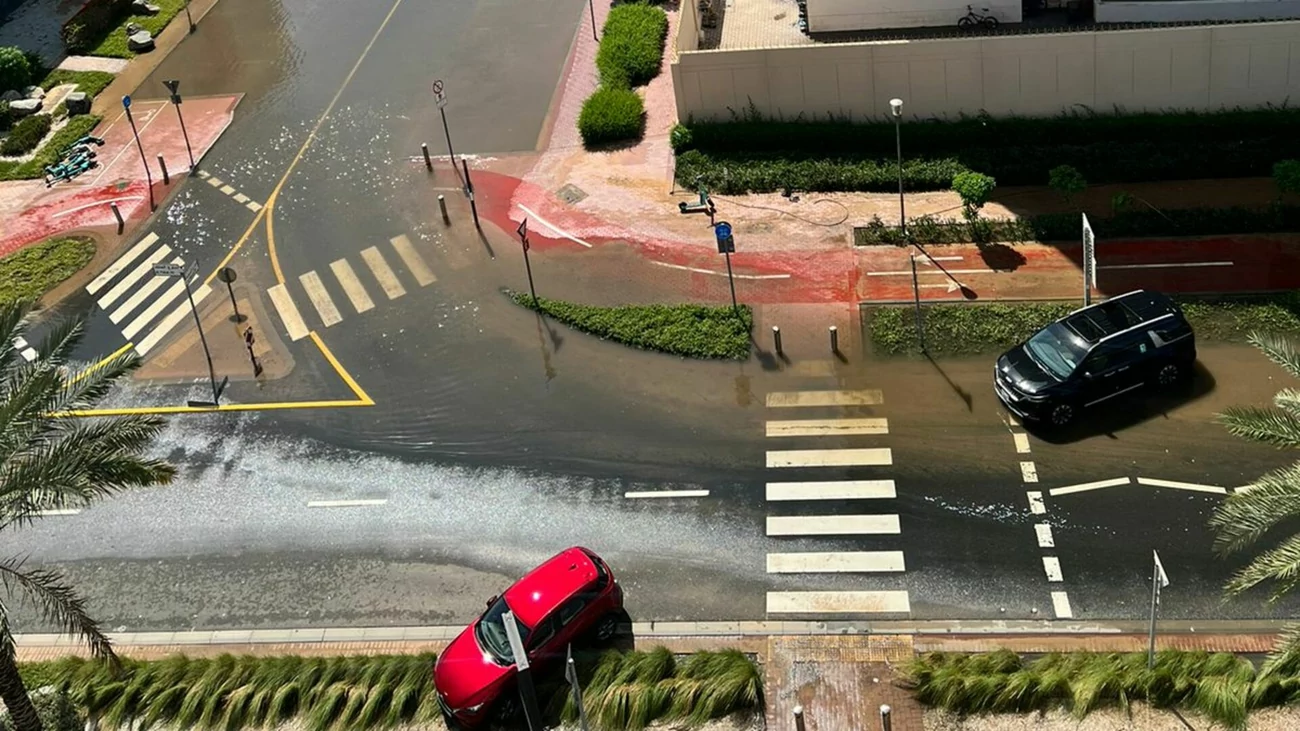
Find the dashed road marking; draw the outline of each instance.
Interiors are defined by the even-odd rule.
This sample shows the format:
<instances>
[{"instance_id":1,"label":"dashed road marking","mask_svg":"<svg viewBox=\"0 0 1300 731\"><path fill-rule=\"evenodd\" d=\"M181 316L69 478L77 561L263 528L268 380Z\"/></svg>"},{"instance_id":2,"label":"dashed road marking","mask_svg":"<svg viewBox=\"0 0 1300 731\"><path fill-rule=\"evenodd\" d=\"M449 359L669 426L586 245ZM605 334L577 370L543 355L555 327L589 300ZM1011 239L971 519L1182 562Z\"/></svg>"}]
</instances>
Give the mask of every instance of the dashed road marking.
<instances>
[{"instance_id":1,"label":"dashed road marking","mask_svg":"<svg viewBox=\"0 0 1300 731\"><path fill-rule=\"evenodd\" d=\"M373 246L361 251L361 256L370 269L389 299L393 300L405 295L405 290L379 250Z\"/></svg>"},{"instance_id":2,"label":"dashed road marking","mask_svg":"<svg viewBox=\"0 0 1300 731\"><path fill-rule=\"evenodd\" d=\"M1060 563L1058 557L1048 556L1044 556L1042 560L1045 572L1049 582L1063 582L1063 576Z\"/></svg>"},{"instance_id":3,"label":"dashed road marking","mask_svg":"<svg viewBox=\"0 0 1300 731\"><path fill-rule=\"evenodd\" d=\"M1023 454L1031 452L1030 445L1027 434L1018 432L1013 434L1013 437L1017 452Z\"/></svg>"},{"instance_id":4,"label":"dashed road marking","mask_svg":"<svg viewBox=\"0 0 1300 731\"><path fill-rule=\"evenodd\" d=\"M1051 528L1049 524L1043 523L1039 523L1034 526L1040 548L1054 548L1055 546Z\"/></svg>"},{"instance_id":5,"label":"dashed road marking","mask_svg":"<svg viewBox=\"0 0 1300 731\"><path fill-rule=\"evenodd\" d=\"M826 613L847 614L870 613L910 613L910 603L907 591L794 591L790 592L768 592L766 596L766 610L768 614L819 614Z\"/></svg>"},{"instance_id":6,"label":"dashed road marking","mask_svg":"<svg viewBox=\"0 0 1300 731\"><path fill-rule=\"evenodd\" d=\"M198 170L197 175L215 189L231 197L236 201L255 213L261 210L263 206L225 182L219 178L211 175L204 170Z\"/></svg>"},{"instance_id":7,"label":"dashed road marking","mask_svg":"<svg viewBox=\"0 0 1300 731\"><path fill-rule=\"evenodd\" d=\"M251 199L247 196L242 193L236 193L233 197L236 201L242 204L246 203Z\"/></svg>"},{"instance_id":8,"label":"dashed road marking","mask_svg":"<svg viewBox=\"0 0 1300 731\"><path fill-rule=\"evenodd\" d=\"M861 448L857 449L770 450L766 452L766 464L767 468L798 467L869 466L892 465L892 452L890 448Z\"/></svg>"},{"instance_id":9,"label":"dashed road marking","mask_svg":"<svg viewBox=\"0 0 1300 731\"><path fill-rule=\"evenodd\" d=\"M1052 591L1051 596L1056 619L1069 619L1074 617L1067 592L1063 591Z\"/></svg>"},{"instance_id":10,"label":"dashed road marking","mask_svg":"<svg viewBox=\"0 0 1300 731\"><path fill-rule=\"evenodd\" d=\"M837 500L866 499L891 499L896 497L895 481L891 480L849 480L843 481L789 482L770 482L766 484L766 501Z\"/></svg>"},{"instance_id":11,"label":"dashed road marking","mask_svg":"<svg viewBox=\"0 0 1300 731\"><path fill-rule=\"evenodd\" d=\"M215 188L218 188L224 184L222 180L214 176L210 176L205 180L209 185Z\"/></svg>"},{"instance_id":12,"label":"dashed road marking","mask_svg":"<svg viewBox=\"0 0 1300 731\"><path fill-rule=\"evenodd\" d=\"M1036 483L1039 481L1034 462L1030 461L1022 461L1020 464L1023 482L1028 483Z\"/></svg>"},{"instance_id":13,"label":"dashed road marking","mask_svg":"<svg viewBox=\"0 0 1300 731\"><path fill-rule=\"evenodd\" d=\"M1129 484L1131 483L1131 478L1125 477L1097 481L1050 489L1049 494L1053 496L1063 495L1089 491Z\"/></svg>"},{"instance_id":14,"label":"dashed road marking","mask_svg":"<svg viewBox=\"0 0 1300 731\"><path fill-rule=\"evenodd\" d=\"M83 511L80 509L50 509L36 512L35 515L41 517L59 517L74 516L79 514Z\"/></svg>"},{"instance_id":15,"label":"dashed road marking","mask_svg":"<svg viewBox=\"0 0 1300 731\"><path fill-rule=\"evenodd\" d=\"M236 191L233 187L227 184L219 188L220 192L221 192L229 196L233 195Z\"/></svg>"},{"instance_id":16,"label":"dashed road marking","mask_svg":"<svg viewBox=\"0 0 1300 731\"><path fill-rule=\"evenodd\" d=\"M899 515L823 515L819 516L766 516L766 532L768 536L856 535L891 535L900 533Z\"/></svg>"},{"instance_id":17,"label":"dashed road marking","mask_svg":"<svg viewBox=\"0 0 1300 731\"><path fill-rule=\"evenodd\" d=\"M292 341L297 341L307 336L309 332L301 315L284 285L276 285L267 289L267 293L279 314L288 335Z\"/></svg>"},{"instance_id":18,"label":"dashed road marking","mask_svg":"<svg viewBox=\"0 0 1300 731\"><path fill-rule=\"evenodd\" d=\"M325 327L329 327L341 321L342 317L324 286L323 282L318 274L314 270L303 274L299 278L302 285Z\"/></svg>"},{"instance_id":19,"label":"dashed road marking","mask_svg":"<svg viewBox=\"0 0 1300 731\"><path fill-rule=\"evenodd\" d=\"M1136 480L1138 484L1147 486L1160 487L1216 494L1228 494L1227 488L1217 486L1139 477Z\"/></svg>"},{"instance_id":20,"label":"dashed road marking","mask_svg":"<svg viewBox=\"0 0 1300 731\"><path fill-rule=\"evenodd\" d=\"M387 504L388 499L354 499L350 500L326 500L308 501L305 505L309 508L336 508L357 507L380 506Z\"/></svg>"},{"instance_id":21,"label":"dashed road marking","mask_svg":"<svg viewBox=\"0 0 1300 731\"><path fill-rule=\"evenodd\" d=\"M623 494L626 499L651 499L692 498L709 497L710 490L700 489L688 489L686 490L637 491L628 491Z\"/></svg>"},{"instance_id":22,"label":"dashed road marking","mask_svg":"<svg viewBox=\"0 0 1300 731\"><path fill-rule=\"evenodd\" d=\"M901 572L905 570L904 556L902 551L868 551L864 552L817 552L795 553L767 553L767 573L854 573Z\"/></svg>"},{"instance_id":23,"label":"dashed road marking","mask_svg":"<svg viewBox=\"0 0 1300 731\"><path fill-rule=\"evenodd\" d=\"M888 423L886 418L846 418L840 419L790 420L766 421L766 437L828 436L879 435L888 434Z\"/></svg>"},{"instance_id":24,"label":"dashed road marking","mask_svg":"<svg viewBox=\"0 0 1300 731\"><path fill-rule=\"evenodd\" d=\"M1046 514L1046 509L1042 492L1031 491L1027 493L1031 513L1036 514Z\"/></svg>"},{"instance_id":25,"label":"dashed road marking","mask_svg":"<svg viewBox=\"0 0 1300 731\"><path fill-rule=\"evenodd\" d=\"M882 391L877 389L868 389L864 390L846 390L775 392L767 393L766 404L768 408L791 407L839 406L878 405L884 401Z\"/></svg>"},{"instance_id":26,"label":"dashed road marking","mask_svg":"<svg viewBox=\"0 0 1300 731\"><path fill-rule=\"evenodd\" d=\"M339 259L330 264L331 269L351 302L358 313L364 312L373 308L374 304L349 262L345 259Z\"/></svg>"}]
</instances>

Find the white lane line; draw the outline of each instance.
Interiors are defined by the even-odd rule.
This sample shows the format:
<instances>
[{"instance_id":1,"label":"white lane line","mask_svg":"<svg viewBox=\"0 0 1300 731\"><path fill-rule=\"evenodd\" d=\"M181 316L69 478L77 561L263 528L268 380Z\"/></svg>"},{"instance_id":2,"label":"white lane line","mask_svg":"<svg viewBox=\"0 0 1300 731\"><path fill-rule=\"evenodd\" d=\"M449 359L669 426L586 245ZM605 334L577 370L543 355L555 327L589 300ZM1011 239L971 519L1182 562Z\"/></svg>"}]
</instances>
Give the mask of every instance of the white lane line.
<instances>
[{"instance_id":1,"label":"white lane line","mask_svg":"<svg viewBox=\"0 0 1300 731\"><path fill-rule=\"evenodd\" d=\"M162 313L169 304L185 293L185 282L177 277L170 288L152 302L149 307L124 328L123 334L128 340L132 339Z\"/></svg>"},{"instance_id":2,"label":"white lane line","mask_svg":"<svg viewBox=\"0 0 1300 731\"><path fill-rule=\"evenodd\" d=\"M884 401L882 391L877 389L866 389L864 390L842 390L779 392L767 393L766 404L768 408L791 407L879 405Z\"/></svg>"},{"instance_id":3,"label":"white lane line","mask_svg":"<svg viewBox=\"0 0 1300 731\"><path fill-rule=\"evenodd\" d=\"M154 245L159 239L158 235L151 232L115 261L102 273L98 276L86 287L86 291L91 294L95 294L98 290L102 288L128 266L132 261Z\"/></svg>"},{"instance_id":4,"label":"white lane line","mask_svg":"<svg viewBox=\"0 0 1300 731\"><path fill-rule=\"evenodd\" d=\"M1017 452L1022 454L1029 453L1031 450L1027 434L1023 433L1013 433L1013 438Z\"/></svg>"},{"instance_id":5,"label":"white lane line","mask_svg":"<svg viewBox=\"0 0 1300 731\"><path fill-rule=\"evenodd\" d=\"M825 436L874 435L888 434L888 423L886 418L845 418L839 419L792 420L776 420L766 422L766 437Z\"/></svg>"},{"instance_id":6,"label":"white lane line","mask_svg":"<svg viewBox=\"0 0 1300 731\"><path fill-rule=\"evenodd\" d=\"M1035 464L1031 461L1022 461L1020 464L1023 482L1028 483L1038 483L1038 477Z\"/></svg>"},{"instance_id":7,"label":"white lane line","mask_svg":"<svg viewBox=\"0 0 1300 731\"><path fill-rule=\"evenodd\" d=\"M192 316L190 303L184 300L176 309L159 323L136 347L137 352L143 357L155 346L178 324L185 318ZM205 285L192 293L195 307L212 291L209 286Z\"/></svg>"},{"instance_id":8,"label":"white lane line","mask_svg":"<svg viewBox=\"0 0 1300 731\"><path fill-rule=\"evenodd\" d=\"M562 230L523 205L517 206L534 220L562 237L587 248L592 248L591 244L580 239Z\"/></svg>"},{"instance_id":9,"label":"white lane line","mask_svg":"<svg viewBox=\"0 0 1300 731\"><path fill-rule=\"evenodd\" d=\"M341 321L342 317L325 288L320 276L313 270L303 274L299 278L302 285L325 327L329 327Z\"/></svg>"},{"instance_id":10,"label":"white lane line","mask_svg":"<svg viewBox=\"0 0 1300 731\"><path fill-rule=\"evenodd\" d=\"M944 270L936 269L934 270L918 270L917 275L925 275L927 274L948 276L962 274L970 274L999 273L995 270L991 269L958 269ZM912 276L912 270L906 270L867 272L867 276Z\"/></svg>"},{"instance_id":11,"label":"white lane line","mask_svg":"<svg viewBox=\"0 0 1300 731\"><path fill-rule=\"evenodd\" d=\"M706 497L710 494L709 490L699 489L693 489L689 490L636 491L628 491L623 495L627 499L644 499L667 498L693 498Z\"/></svg>"},{"instance_id":12,"label":"white lane line","mask_svg":"<svg viewBox=\"0 0 1300 731\"><path fill-rule=\"evenodd\" d=\"M1031 513L1040 515L1046 513L1046 509L1042 492L1031 491L1027 493Z\"/></svg>"},{"instance_id":13,"label":"white lane line","mask_svg":"<svg viewBox=\"0 0 1300 731\"><path fill-rule=\"evenodd\" d=\"M891 499L896 497L895 481L891 480L850 480L844 481L790 482L770 482L766 484L766 501L829 500L870 499Z\"/></svg>"},{"instance_id":14,"label":"white lane line","mask_svg":"<svg viewBox=\"0 0 1300 731\"><path fill-rule=\"evenodd\" d=\"M330 264L331 269L352 304L359 314L373 308L374 304L349 262L345 259L339 259Z\"/></svg>"},{"instance_id":15,"label":"white lane line","mask_svg":"<svg viewBox=\"0 0 1300 731\"><path fill-rule=\"evenodd\" d=\"M1154 264L1141 264L1111 265L1099 266L1098 270L1152 269L1161 268L1192 268L1233 266L1235 262L1229 261L1211 261L1209 262L1156 263Z\"/></svg>"},{"instance_id":16,"label":"white lane line","mask_svg":"<svg viewBox=\"0 0 1300 731\"><path fill-rule=\"evenodd\" d=\"M20 351L20 355L28 362L33 362L38 358L38 353L33 347L28 347Z\"/></svg>"},{"instance_id":17,"label":"white lane line","mask_svg":"<svg viewBox=\"0 0 1300 731\"><path fill-rule=\"evenodd\" d=\"M35 515L41 517L50 517L73 516L80 514L83 511L80 509L50 509L36 512Z\"/></svg>"},{"instance_id":18,"label":"white lane line","mask_svg":"<svg viewBox=\"0 0 1300 731\"><path fill-rule=\"evenodd\" d=\"M766 454L766 466L770 468L797 467L869 466L892 465L892 452L890 448L860 448L853 449L797 450L769 450Z\"/></svg>"},{"instance_id":19,"label":"white lane line","mask_svg":"<svg viewBox=\"0 0 1300 731\"><path fill-rule=\"evenodd\" d=\"M405 295L405 290L377 247L370 247L360 252L362 257L380 284L385 293L391 301Z\"/></svg>"},{"instance_id":20,"label":"white lane line","mask_svg":"<svg viewBox=\"0 0 1300 731\"><path fill-rule=\"evenodd\" d=\"M238 193L233 196L235 201L242 204L246 203L250 200L247 196L242 193Z\"/></svg>"},{"instance_id":21,"label":"white lane line","mask_svg":"<svg viewBox=\"0 0 1300 731\"><path fill-rule=\"evenodd\" d=\"M164 244L149 254L143 261L124 277L97 302L101 309L107 310L113 303L130 289L140 280L152 271L153 265L161 261L172 252L170 246Z\"/></svg>"},{"instance_id":22,"label":"white lane line","mask_svg":"<svg viewBox=\"0 0 1300 731\"><path fill-rule=\"evenodd\" d=\"M267 293L279 314L288 335L292 341L297 341L307 336L309 332L301 315L284 285L276 285L267 289Z\"/></svg>"},{"instance_id":23,"label":"white lane line","mask_svg":"<svg viewBox=\"0 0 1300 731\"><path fill-rule=\"evenodd\" d=\"M728 276L727 272L723 271L717 271L659 261L653 261L650 263L660 266L684 271L715 276L724 277ZM792 276L788 273L760 275L733 273L732 277L736 279L759 280L789 279Z\"/></svg>"},{"instance_id":24,"label":"white lane line","mask_svg":"<svg viewBox=\"0 0 1300 731\"><path fill-rule=\"evenodd\" d=\"M400 235L391 239L390 242L416 280L419 286L423 287L436 282L436 277L415 249L406 235Z\"/></svg>"},{"instance_id":25,"label":"white lane line","mask_svg":"<svg viewBox=\"0 0 1300 731\"><path fill-rule=\"evenodd\" d=\"M1055 547L1054 540L1050 525L1045 523L1039 523L1034 526L1037 538L1038 544L1040 548L1051 548Z\"/></svg>"},{"instance_id":26,"label":"white lane line","mask_svg":"<svg viewBox=\"0 0 1300 731\"><path fill-rule=\"evenodd\" d=\"M1057 488L1053 488L1048 491L1051 496L1070 494L1129 484L1131 483L1130 478L1124 477L1079 484Z\"/></svg>"},{"instance_id":27,"label":"white lane line","mask_svg":"<svg viewBox=\"0 0 1300 731\"><path fill-rule=\"evenodd\" d=\"M1055 617L1058 619L1068 619L1073 618L1072 608L1069 601L1067 592L1063 591L1052 591L1051 595Z\"/></svg>"},{"instance_id":28,"label":"white lane line","mask_svg":"<svg viewBox=\"0 0 1300 731\"><path fill-rule=\"evenodd\" d=\"M125 196L117 198L105 200L98 200L94 202L81 205L68 209L64 210L52 215L51 218L57 218L75 213L90 208L102 206L107 207L112 203L119 203L131 201L143 200L143 196Z\"/></svg>"},{"instance_id":29,"label":"white lane line","mask_svg":"<svg viewBox=\"0 0 1300 731\"><path fill-rule=\"evenodd\" d=\"M220 192L221 192L227 195L231 195L235 192L235 188L229 185L225 185L220 188Z\"/></svg>"},{"instance_id":30,"label":"white lane line","mask_svg":"<svg viewBox=\"0 0 1300 731\"><path fill-rule=\"evenodd\" d=\"M814 591L768 592L766 596L766 610L768 614L824 614L893 613L910 613L909 592L905 591Z\"/></svg>"},{"instance_id":31,"label":"white lane line","mask_svg":"<svg viewBox=\"0 0 1300 731\"><path fill-rule=\"evenodd\" d=\"M250 200L246 205L247 208L254 212L258 212L262 209L262 205L260 203Z\"/></svg>"},{"instance_id":32,"label":"white lane line","mask_svg":"<svg viewBox=\"0 0 1300 731\"><path fill-rule=\"evenodd\" d=\"M1045 556L1042 559L1045 572L1049 582L1063 582L1063 575L1058 557Z\"/></svg>"},{"instance_id":33,"label":"white lane line","mask_svg":"<svg viewBox=\"0 0 1300 731\"><path fill-rule=\"evenodd\" d=\"M22 349L27 348L29 344L23 336L18 336L13 339L12 343L15 349Z\"/></svg>"},{"instance_id":34,"label":"white lane line","mask_svg":"<svg viewBox=\"0 0 1300 731\"><path fill-rule=\"evenodd\" d=\"M219 188L223 184L222 180L214 176L213 176L206 179L206 182L210 185L215 188Z\"/></svg>"},{"instance_id":35,"label":"white lane line","mask_svg":"<svg viewBox=\"0 0 1300 731\"><path fill-rule=\"evenodd\" d=\"M326 500L308 501L305 506L311 508L336 508L355 507L378 506L384 505L389 501L386 499L354 499L352 500Z\"/></svg>"},{"instance_id":36,"label":"white lane line","mask_svg":"<svg viewBox=\"0 0 1300 731\"><path fill-rule=\"evenodd\" d=\"M919 262L936 261L959 261L964 259L962 255L945 256L913 255L912 259Z\"/></svg>"},{"instance_id":37,"label":"white lane line","mask_svg":"<svg viewBox=\"0 0 1300 731\"><path fill-rule=\"evenodd\" d=\"M905 571L904 555L902 551L869 551L865 552L818 552L796 553L767 553L767 573L854 573L899 572Z\"/></svg>"},{"instance_id":38,"label":"white lane line","mask_svg":"<svg viewBox=\"0 0 1300 731\"><path fill-rule=\"evenodd\" d=\"M820 516L766 516L766 535L771 536L859 535L895 535L900 533L899 515L824 515Z\"/></svg>"},{"instance_id":39,"label":"white lane line","mask_svg":"<svg viewBox=\"0 0 1300 731\"><path fill-rule=\"evenodd\" d=\"M114 324L118 324L132 312L160 287L173 278L155 276L143 286L137 290L120 306L110 314L110 319ZM170 263L182 267L185 261L179 257L176 257Z\"/></svg>"},{"instance_id":40,"label":"white lane line","mask_svg":"<svg viewBox=\"0 0 1300 731\"><path fill-rule=\"evenodd\" d=\"M1228 490L1224 487L1199 484L1138 477L1136 480L1138 484L1147 486L1162 487L1191 491L1218 494L1227 494Z\"/></svg>"}]
</instances>

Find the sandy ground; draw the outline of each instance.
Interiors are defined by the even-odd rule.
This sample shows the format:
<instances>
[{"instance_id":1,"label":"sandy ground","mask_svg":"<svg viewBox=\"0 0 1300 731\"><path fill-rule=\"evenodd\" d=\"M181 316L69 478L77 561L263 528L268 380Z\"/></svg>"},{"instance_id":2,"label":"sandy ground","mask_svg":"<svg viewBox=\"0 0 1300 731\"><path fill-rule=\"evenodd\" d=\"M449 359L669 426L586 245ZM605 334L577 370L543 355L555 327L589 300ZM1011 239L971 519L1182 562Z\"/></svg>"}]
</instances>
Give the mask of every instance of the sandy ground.
<instances>
[{"instance_id":1,"label":"sandy ground","mask_svg":"<svg viewBox=\"0 0 1300 731\"><path fill-rule=\"evenodd\" d=\"M1019 715L999 714L961 718L942 711L931 710L926 712L924 718L924 731L1075 731L1219 731L1226 728L1199 715L1157 710L1141 704L1134 704L1128 713L1117 709L1095 712L1080 720L1063 711L1041 714ZM1248 727L1251 731L1287 731L1300 728L1300 708L1265 709L1251 715Z\"/></svg>"}]
</instances>

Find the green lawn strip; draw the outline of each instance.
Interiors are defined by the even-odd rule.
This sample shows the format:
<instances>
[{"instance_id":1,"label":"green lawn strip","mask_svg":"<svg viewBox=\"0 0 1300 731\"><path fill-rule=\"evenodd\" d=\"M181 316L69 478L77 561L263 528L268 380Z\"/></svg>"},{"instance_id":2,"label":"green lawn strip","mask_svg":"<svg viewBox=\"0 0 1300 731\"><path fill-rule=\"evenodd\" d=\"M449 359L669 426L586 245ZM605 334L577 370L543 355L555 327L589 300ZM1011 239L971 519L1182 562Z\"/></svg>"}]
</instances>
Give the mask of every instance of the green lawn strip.
<instances>
[{"instance_id":1,"label":"green lawn strip","mask_svg":"<svg viewBox=\"0 0 1300 731\"><path fill-rule=\"evenodd\" d=\"M112 73L100 71L80 71L60 69L54 69L48 73L40 83L41 87L47 91L57 86L65 84L77 84L77 90L83 92L92 97L97 95L109 85L116 76Z\"/></svg>"},{"instance_id":2,"label":"green lawn strip","mask_svg":"<svg viewBox=\"0 0 1300 731\"><path fill-rule=\"evenodd\" d=\"M9 303L21 300L35 300L85 267L95 256L95 244L91 239L79 237L53 239L27 247L0 259L0 303Z\"/></svg>"},{"instance_id":3,"label":"green lawn strip","mask_svg":"<svg viewBox=\"0 0 1300 731\"><path fill-rule=\"evenodd\" d=\"M131 15L124 18L90 49L84 55L111 57L129 59L138 55L127 48L126 26L130 23L134 23L147 30L156 38L167 25L184 7L186 0L150 0L151 4L156 5L161 11L156 15Z\"/></svg>"},{"instance_id":4,"label":"green lawn strip","mask_svg":"<svg viewBox=\"0 0 1300 731\"><path fill-rule=\"evenodd\" d=\"M927 350L933 355L972 355L1000 352L1023 341L1043 326L1078 308L1080 303L1036 302L1032 303L942 304L923 306L923 313ZM1300 297L1293 293L1270 295L1203 298L1177 297L1198 338L1203 341L1242 342L1252 330L1300 333ZM874 352L880 355L895 355L918 352L913 307L886 305L872 308L869 313L870 336Z\"/></svg>"},{"instance_id":5,"label":"green lawn strip","mask_svg":"<svg viewBox=\"0 0 1300 731\"><path fill-rule=\"evenodd\" d=\"M1230 729L1244 728L1251 709L1286 705L1300 683L1294 663L1277 665L1269 671L1257 673L1250 661L1228 653L1185 652L1168 649L1157 653L1154 668L1147 669L1147 653L1051 653L1029 661L1008 650L982 654L929 653L914 658L901 668L902 679L921 703L959 714L1008 713L1031 713L1063 708L1080 718L1099 708L1125 708L1131 702L1144 702L1157 708L1174 708L1200 713Z\"/></svg>"},{"instance_id":6,"label":"green lawn strip","mask_svg":"<svg viewBox=\"0 0 1300 731\"><path fill-rule=\"evenodd\" d=\"M25 162L0 161L0 180L39 179L43 177L45 167L57 161L60 151L91 132L102 119L95 115L78 115L69 119L66 125L53 135L49 139L36 153L33 158Z\"/></svg>"},{"instance_id":7,"label":"green lawn strip","mask_svg":"<svg viewBox=\"0 0 1300 731\"><path fill-rule=\"evenodd\" d=\"M64 691L78 707L99 717L103 728L126 728L130 718L150 727L247 729L276 727L297 720L308 731L339 729L358 731L419 723L441 724L430 675L436 659L432 654L335 657L328 658L293 656L265 657L223 655L215 658L189 658L181 654L155 661L124 660L120 674L101 662L75 658L19 666L28 688L50 686ZM751 658L735 650L700 652L679 658L663 647L635 652L574 653L588 716L607 728L641 729L651 721L683 722L694 725L740 712L757 713L762 707L761 673ZM538 687L546 717L576 722L577 713L566 684Z\"/></svg>"},{"instance_id":8,"label":"green lawn strip","mask_svg":"<svg viewBox=\"0 0 1300 731\"><path fill-rule=\"evenodd\" d=\"M506 292L518 305L536 310L578 330L633 347L692 358L746 360L750 354L752 319L752 310L747 306L741 306L738 312L732 308L689 304L661 305L633 305L606 307L579 304L539 297L535 307L532 297L528 293Z\"/></svg>"}]
</instances>

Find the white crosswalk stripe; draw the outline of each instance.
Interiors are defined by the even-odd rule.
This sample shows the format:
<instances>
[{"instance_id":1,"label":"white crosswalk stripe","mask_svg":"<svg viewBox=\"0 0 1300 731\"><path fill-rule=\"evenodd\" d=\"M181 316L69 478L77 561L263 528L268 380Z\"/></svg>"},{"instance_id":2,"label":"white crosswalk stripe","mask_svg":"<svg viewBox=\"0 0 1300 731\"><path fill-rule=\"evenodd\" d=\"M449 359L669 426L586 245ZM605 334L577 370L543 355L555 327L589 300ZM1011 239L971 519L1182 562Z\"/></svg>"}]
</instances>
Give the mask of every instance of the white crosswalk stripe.
<instances>
[{"instance_id":1,"label":"white crosswalk stripe","mask_svg":"<svg viewBox=\"0 0 1300 731\"><path fill-rule=\"evenodd\" d=\"M154 264L160 262L171 253L171 248L165 244L151 252L143 261L124 277L98 301L98 305L103 309L107 310L120 297L135 286L137 282L151 272Z\"/></svg>"},{"instance_id":2,"label":"white crosswalk stripe","mask_svg":"<svg viewBox=\"0 0 1300 731\"><path fill-rule=\"evenodd\" d=\"M122 256L111 264L106 270L94 279L86 288L88 293L95 294L124 270L133 261L150 248L158 241L158 235L150 233Z\"/></svg>"},{"instance_id":3,"label":"white crosswalk stripe","mask_svg":"<svg viewBox=\"0 0 1300 731\"><path fill-rule=\"evenodd\" d=\"M342 318L332 299L329 295L319 275L313 270L299 276L301 283L326 328L340 322Z\"/></svg>"},{"instance_id":4,"label":"white crosswalk stripe","mask_svg":"<svg viewBox=\"0 0 1300 731\"><path fill-rule=\"evenodd\" d=\"M420 287L424 287L436 281L436 278L428 266L416 251L407 236L401 235L391 239L391 243L408 269L415 278Z\"/></svg>"},{"instance_id":5,"label":"white crosswalk stripe","mask_svg":"<svg viewBox=\"0 0 1300 731\"><path fill-rule=\"evenodd\" d=\"M284 285L276 285L268 288L267 293L276 309L288 335L292 341L297 341L307 336L309 332L301 315Z\"/></svg>"},{"instance_id":6,"label":"white crosswalk stripe","mask_svg":"<svg viewBox=\"0 0 1300 731\"><path fill-rule=\"evenodd\" d=\"M146 337L136 344L136 351L142 356L146 355L173 329L186 317L193 317L189 300L184 300L159 323ZM204 285L192 292L195 307L211 292L210 286Z\"/></svg>"},{"instance_id":7,"label":"white crosswalk stripe","mask_svg":"<svg viewBox=\"0 0 1300 731\"><path fill-rule=\"evenodd\" d=\"M110 319L114 324L118 324L142 303L155 291L171 279L166 277L155 276L139 289L125 302L110 314ZM170 263L179 266L184 264L183 260L178 257L173 259Z\"/></svg>"},{"instance_id":8,"label":"white crosswalk stripe","mask_svg":"<svg viewBox=\"0 0 1300 731\"><path fill-rule=\"evenodd\" d=\"M340 259L331 263L331 269L354 307L358 314L368 311L374 307L373 302L351 265L346 259Z\"/></svg>"},{"instance_id":9,"label":"white crosswalk stripe","mask_svg":"<svg viewBox=\"0 0 1300 731\"><path fill-rule=\"evenodd\" d=\"M369 247L361 252L361 256L370 269L372 273L379 282L382 289L390 300L397 299L405 294L405 290L377 247Z\"/></svg>"}]
</instances>

